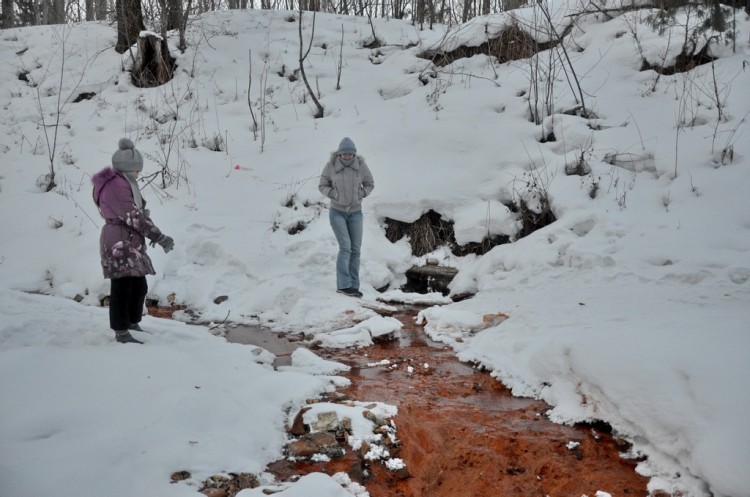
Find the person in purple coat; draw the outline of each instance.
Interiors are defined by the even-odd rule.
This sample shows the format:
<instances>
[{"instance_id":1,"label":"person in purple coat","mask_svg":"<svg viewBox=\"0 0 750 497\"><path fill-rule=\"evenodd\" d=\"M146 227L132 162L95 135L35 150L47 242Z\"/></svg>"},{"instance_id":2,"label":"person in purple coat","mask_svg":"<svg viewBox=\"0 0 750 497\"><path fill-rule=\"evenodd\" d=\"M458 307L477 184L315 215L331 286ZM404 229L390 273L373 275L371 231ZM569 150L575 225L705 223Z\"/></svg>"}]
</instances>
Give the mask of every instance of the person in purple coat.
<instances>
[{"instance_id":1,"label":"person in purple coat","mask_svg":"<svg viewBox=\"0 0 750 497\"><path fill-rule=\"evenodd\" d=\"M110 326L115 333L116 341L120 343L144 343L132 337L130 330L143 331L140 326L147 289L146 275L155 274L152 262L146 252L146 239L151 240L151 247L158 243L167 253L173 249L174 243L172 238L163 234L153 223L137 183L137 178L143 167L143 158L130 139L122 138L119 142L118 150L112 156L112 167L106 167L93 176L93 199L105 221L100 238L100 254L104 277L111 280L109 311Z\"/></svg>"}]
</instances>

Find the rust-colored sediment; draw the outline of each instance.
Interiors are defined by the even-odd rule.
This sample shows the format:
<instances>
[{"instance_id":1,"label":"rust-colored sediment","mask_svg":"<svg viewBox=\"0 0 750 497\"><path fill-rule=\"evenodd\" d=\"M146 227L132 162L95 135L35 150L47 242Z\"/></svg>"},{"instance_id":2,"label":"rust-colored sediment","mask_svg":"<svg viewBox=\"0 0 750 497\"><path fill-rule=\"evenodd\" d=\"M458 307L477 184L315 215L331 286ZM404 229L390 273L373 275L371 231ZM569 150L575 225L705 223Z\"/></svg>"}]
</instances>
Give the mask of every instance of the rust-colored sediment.
<instances>
[{"instance_id":1,"label":"rust-colored sediment","mask_svg":"<svg viewBox=\"0 0 750 497\"><path fill-rule=\"evenodd\" d=\"M154 306L148 305L147 310L148 314L153 317L168 319L172 319L175 312L187 310L186 306L179 305L159 306Z\"/></svg>"},{"instance_id":2,"label":"rust-colored sediment","mask_svg":"<svg viewBox=\"0 0 750 497\"><path fill-rule=\"evenodd\" d=\"M617 449L618 442L603 429L586 426L566 426L552 423L543 415L550 407L540 401L514 397L495 379L458 361L450 349L429 340L421 329L413 323L414 311L397 316L405 324L400 341L357 350L316 351L323 356L352 365L351 386L339 391L356 400L384 402L398 406L396 421L401 448L393 455L404 460L411 477L403 480L380 464L371 464L374 477L364 482L371 497L488 497L533 496L568 497L595 496L597 491L604 491L616 496L640 497L649 495L646 489L647 480L634 472L635 462L622 459ZM358 463L349 455L347 459L326 463L277 464L268 469L282 478L291 471L301 474L313 471L348 472L355 481L362 481ZM395 367L367 366L384 359L390 360Z\"/></svg>"}]
</instances>

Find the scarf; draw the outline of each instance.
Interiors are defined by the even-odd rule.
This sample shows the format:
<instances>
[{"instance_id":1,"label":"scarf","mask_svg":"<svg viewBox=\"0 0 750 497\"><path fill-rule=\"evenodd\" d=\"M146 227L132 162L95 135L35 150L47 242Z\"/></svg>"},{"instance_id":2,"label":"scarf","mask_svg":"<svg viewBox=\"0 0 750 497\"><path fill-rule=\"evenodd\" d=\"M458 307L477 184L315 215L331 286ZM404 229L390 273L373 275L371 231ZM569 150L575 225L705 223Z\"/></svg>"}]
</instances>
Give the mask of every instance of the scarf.
<instances>
[{"instance_id":1,"label":"scarf","mask_svg":"<svg viewBox=\"0 0 750 497\"><path fill-rule=\"evenodd\" d=\"M338 158L339 162L345 167L351 167L355 160L356 156L348 160L344 160L339 154Z\"/></svg>"},{"instance_id":2,"label":"scarf","mask_svg":"<svg viewBox=\"0 0 750 497\"><path fill-rule=\"evenodd\" d=\"M135 173L127 172L123 172L123 176L125 177L129 184L132 192L135 205L138 210L143 210L143 202L140 190L137 184L136 180L134 176Z\"/></svg>"}]
</instances>

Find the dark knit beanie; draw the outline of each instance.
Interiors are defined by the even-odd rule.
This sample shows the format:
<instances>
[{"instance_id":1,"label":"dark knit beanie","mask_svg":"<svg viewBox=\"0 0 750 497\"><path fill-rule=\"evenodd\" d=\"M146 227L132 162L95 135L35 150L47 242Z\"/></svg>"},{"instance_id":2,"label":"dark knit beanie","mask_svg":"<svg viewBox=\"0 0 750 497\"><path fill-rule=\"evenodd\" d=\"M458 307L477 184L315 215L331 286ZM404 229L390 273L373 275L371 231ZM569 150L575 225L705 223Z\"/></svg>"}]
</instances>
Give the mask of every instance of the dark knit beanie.
<instances>
[{"instance_id":1,"label":"dark knit beanie","mask_svg":"<svg viewBox=\"0 0 750 497\"><path fill-rule=\"evenodd\" d=\"M357 149L353 141L350 138L346 137L341 140L341 141L337 151L338 154L346 154L344 153L356 154Z\"/></svg>"},{"instance_id":2,"label":"dark knit beanie","mask_svg":"<svg viewBox=\"0 0 750 497\"><path fill-rule=\"evenodd\" d=\"M129 138L120 138L118 145L118 150L112 155L112 165L114 169L124 172L140 172L143 168L143 160L141 155L137 149L136 150L134 144Z\"/></svg>"}]
</instances>

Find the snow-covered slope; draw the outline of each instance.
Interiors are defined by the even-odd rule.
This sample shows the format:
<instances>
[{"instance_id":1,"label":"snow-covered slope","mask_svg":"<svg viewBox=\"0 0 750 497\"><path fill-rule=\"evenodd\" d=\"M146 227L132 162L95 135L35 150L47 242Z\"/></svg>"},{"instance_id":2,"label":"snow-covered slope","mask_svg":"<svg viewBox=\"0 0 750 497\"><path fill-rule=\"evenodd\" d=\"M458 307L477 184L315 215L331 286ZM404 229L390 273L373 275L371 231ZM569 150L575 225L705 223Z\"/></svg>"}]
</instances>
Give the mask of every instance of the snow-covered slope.
<instances>
[{"instance_id":1,"label":"snow-covered slope","mask_svg":"<svg viewBox=\"0 0 750 497\"><path fill-rule=\"evenodd\" d=\"M695 496L749 496L750 426L742 416L750 407L750 392L743 383L750 370L750 211L744 207L750 178L747 118L750 111L750 22L738 11L736 47L722 41L712 48L717 61L669 77L639 70L644 56L651 64L672 64L682 34L656 35L644 21L646 12L636 11L610 19L600 13L580 17L565 42L581 92L561 51L540 54L538 70L551 72L550 108L539 126L529 119L532 66L528 59L501 64L481 54L438 68L420 56L425 50L478 44L514 20L508 15L484 16L456 29L419 30L406 21L345 17L318 14L305 71L326 112L320 120L298 74L299 42L296 12L238 11L207 14L190 22L187 52L178 53L175 79L161 88L139 89L129 81L130 56L114 53L115 29L102 23L3 30L0 58L8 76L0 82L0 224L0 277L6 301L0 326L0 353L8 367L0 381L4 401L0 416L22 432L20 440L4 429L2 439L33 458L38 428L18 422L35 403L23 391L46 394L44 381L29 383L30 374L71 343L90 361L97 361L108 333L105 311L76 312L66 303L26 298L19 290L68 299L81 295L83 305L96 307L109 290L98 263L98 234L102 223L91 201L90 176L107 165L120 137L131 137L146 158L145 175L154 174L154 181L143 189L156 224L176 241L173 253L150 250L159 274L149 280L151 297L164 302L171 296L211 321L259 322L278 330L333 331L374 316L374 312L334 292L336 246L316 177L342 137L351 136L375 175L375 191L364 203L363 292L371 300L385 284L395 289L405 282L403 271L425 259L413 257L405 238L394 244L385 239L385 218L411 222L430 209L453 221L458 243L479 241L487 234L517 235L520 221L505 205L546 195L557 222L482 256L455 257L443 249L428 255L460 270L451 287L452 293L477 293L473 299L423 312L430 334L455 346L463 359L482 362L519 394L541 396L553 405L552 418L567 423L596 417L610 423L650 459L638 467L652 478L652 486ZM526 9L514 13L517 24L543 42L550 35L532 30L539 13ZM509 321L477 332L483 313L508 312ZM75 359L55 371L75 382L87 361ZM12 489L22 489L35 472L13 464ZM70 388L60 402L74 415L81 389ZM41 191L52 156L58 186L49 193ZM34 346L42 361L7 360ZM166 402L135 388L125 400ZM564 6L553 12L558 27L567 24L571 11ZM196 343L193 352L203 364L218 359ZM582 93L589 117L562 114L580 104ZM582 158L590 172L580 176L565 173ZM84 321L67 334L55 328L61 316L64 323ZM304 14L305 44L311 35L313 16ZM98 430L75 435L96 446ZM167 189L159 188L164 165L170 178ZM382 46L367 49L374 30ZM61 483L57 488L65 496L74 491ZM235 405L232 412L243 417L245 406ZM7 481L9 465L3 464L1 481ZM68 420L48 421L67 430ZM179 361L165 360L164 367L180 367ZM217 452L216 471L226 468ZM95 96L73 103L85 91ZM255 133L248 100L258 123ZM323 388L313 380L307 391Z\"/></svg>"}]
</instances>

